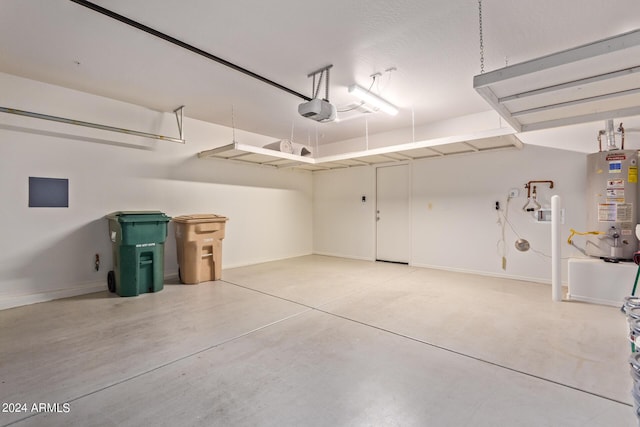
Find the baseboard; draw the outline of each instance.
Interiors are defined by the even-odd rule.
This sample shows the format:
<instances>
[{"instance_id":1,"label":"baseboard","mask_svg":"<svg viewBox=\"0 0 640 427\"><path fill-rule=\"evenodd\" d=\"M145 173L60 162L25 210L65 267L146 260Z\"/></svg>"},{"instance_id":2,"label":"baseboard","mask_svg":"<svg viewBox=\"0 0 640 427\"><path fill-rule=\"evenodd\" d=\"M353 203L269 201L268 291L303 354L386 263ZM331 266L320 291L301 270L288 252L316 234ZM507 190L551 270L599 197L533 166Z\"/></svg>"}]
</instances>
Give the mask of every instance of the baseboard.
<instances>
[{"instance_id":1,"label":"baseboard","mask_svg":"<svg viewBox=\"0 0 640 427\"><path fill-rule=\"evenodd\" d=\"M0 296L0 310L59 299L71 297L103 291L107 288L106 282L92 282L73 287L48 291L40 293L28 294L12 296ZM474 270L418 263L411 263L412 267L426 268L491 277L504 278L523 281L547 284L552 284L549 279L536 278L524 276L511 275ZM360 257L336 253L322 252L314 252L278 258L268 258L233 264L224 266L223 270L270 262L311 255L327 256L366 261L375 261L375 259L367 257ZM612 301L596 300L573 295L570 299L588 302L593 302L601 304L612 305ZM165 272L165 280L170 279L176 279L178 275L177 271ZM564 282L562 286L568 286Z\"/></svg>"},{"instance_id":2,"label":"baseboard","mask_svg":"<svg viewBox=\"0 0 640 427\"><path fill-rule=\"evenodd\" d=\"M433 269L447 271L477 275L481 276L501 278L530 282L546 284L551 285L551 280L549 279L504 274L460 268L456 268L437 265L414 263L408 264L413 267ZM366 261L375 261L375 258L369 257L361 257L331 252L315 252L314 250L313 255L327 256L343 258ZM563 282L563 286L567 286L567 284Z\"/></svg>"},{"instance_id":3,"label":"baseboard","mask_svg":"<svg viewBox=\"0 0 640 427\"><path fill-rule=\"evenodd\" d=\"M615 301L584 296L577 295L567 294L567 300L598 304L616 307L621 307L623 303L619 301Z\"/></svg>"},{"instance_id":4,"label":"baseboard","mask_svg":"<svg viewBox=\"0 0 640 427\"><path fill-rule=\"evenodd\" d=\"M176 269L175 271L165 272L164 277L165 281L169 280L169 279L173 280L174 279L178 279L179 277L178 271Z\"/></svg>"},{"instance_id":5,"label":"baseboard","mask_svg":"<svg viewBox=\"0 0 640 427\"><path fill-rule=\"evenodd\" d=\"M105 280L104 282L94 282L86 283L69 288L59 289L38 293L9 296L0 296L0 310L49 301L99 292L107 290L107 284ZM166 273L164 277L165 281L178 278L178 271Z\"/></svg>"},{"instance_id":6,"label":"baseboard","mask_svg":"<svg viewBox=\"0 0 640 427\"><path fill-rule=\"evenodd\" d=\"M229 263L223 262L222 270L244 267L259 264L284 260L305 256L312 255L314 254L310 252L305 253L297 254L288 256L273 258L265 258L255 259L247 261L236 263Z\"/></svg>"},{"instance_id":7,"label":"baseboard","mask_svg":"<svg viewBox=\"0 0 640 427\"><path fill-rule=\"evenodd\" d=\"M18 295L0 296L0 310L54 300L103 291L107 289L107 282L91 282L73 287L53 290L37 293Z\"/></svg>"},{"instance_id":8,"label":"baseboard","mask_svg":"<svg viewBox=\"0 0 640 427\"><path fill-rule=\"evenodd\" d=\"M523 276L505 274L460 268L456 268L444 266L426 264L416 263L409 264L414 267L425 268L447 271L477 275L481 276L501 278L530 282L545 284L551 285L551 279ZM563 282L562 286L567 286L567 283Z\"/></svg>"},{"instance_id":9,"label":"baseboard","mask_svg":"<svg viewBox=\"0 0 640 427\"><path fill-rule=\"evenodd\" d=\"M313 255L325 256L343 258L356 260L369 261L375 261L375 258L371 257L364 257L349 255L337 253L329 252L319 252L313 251Z\"/></svg>"},{"instance_id":10,"label":"baseboard","mask_svg":"<svg viewBox=\"0 0 640 427\"><path fill-rule=\"evenodd\" d=\"M104 282L93 282L80 284L69 288L57 289L39 293L0 296L0 310L49 301L103 291L107 289L107 284L105 280ZM268 262L270 262L302 256L312 255L312 253L305 253L301 254L278 258L267 258L229 265L224 264L224 269L240 267ZM165 272L164 279L171 280L179 278L177 270Z\"/></svg>"}]
</instances>

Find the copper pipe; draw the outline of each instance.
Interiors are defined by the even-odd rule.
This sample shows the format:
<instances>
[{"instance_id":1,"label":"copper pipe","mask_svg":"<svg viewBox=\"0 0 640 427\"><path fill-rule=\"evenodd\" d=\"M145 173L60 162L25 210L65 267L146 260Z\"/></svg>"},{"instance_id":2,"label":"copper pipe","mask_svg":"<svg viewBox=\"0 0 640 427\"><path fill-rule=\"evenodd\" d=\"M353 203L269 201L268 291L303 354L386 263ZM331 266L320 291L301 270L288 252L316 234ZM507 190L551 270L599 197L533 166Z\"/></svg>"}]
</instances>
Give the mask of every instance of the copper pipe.
<instances>
[{"instance_id":1,"label":"copper pipe","mask_svg":"<svg viewBox=\"0 0 640 427\"><path fill-rule=\"evenodd\" d=\"M598 134L598 138L597 138L599 146L599 152L602 152L602 144L601 137L605 132L604 130L600 130Z\"/></svg>"},{"instance_id":2,"label":"copper pipe","mask_svg":"<svg viewBox=\"0 0 640 427\"><path fill-rule=\"evenodd\" d=\"M550 189L554 188L554 184L553 181L549 180L532 180L534 181L529 181L529 182L525 184L525 188L528 190L527 197L528 198L532 197L531 196L530 192L531 190L531 184L536 183L548 183Z\"/></svg>"}]
</instances>

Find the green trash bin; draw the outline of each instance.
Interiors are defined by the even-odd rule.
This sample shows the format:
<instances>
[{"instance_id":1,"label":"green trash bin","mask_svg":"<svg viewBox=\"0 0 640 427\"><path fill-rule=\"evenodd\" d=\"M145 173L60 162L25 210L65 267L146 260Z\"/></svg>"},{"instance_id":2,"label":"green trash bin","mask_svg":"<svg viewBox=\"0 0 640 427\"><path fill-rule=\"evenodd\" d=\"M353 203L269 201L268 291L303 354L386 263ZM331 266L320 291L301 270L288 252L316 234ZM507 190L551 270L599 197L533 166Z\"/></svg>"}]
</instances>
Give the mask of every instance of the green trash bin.
<instances>
[{"instance_id":1,"label":"green trash bin","mask_svg":"<svg viewBox=\"0 0 640 427\"><path fill-rule=\"evenodd\" d=\"M167 225L171 218L159 211L120 211L107 215L109 226L109 233L112 243L114 270L108 272L108 289L120 296L136 296L142 293L157 292L163 289L164 279L164 245L167 235Z\"/></svg>"}]
</instances>

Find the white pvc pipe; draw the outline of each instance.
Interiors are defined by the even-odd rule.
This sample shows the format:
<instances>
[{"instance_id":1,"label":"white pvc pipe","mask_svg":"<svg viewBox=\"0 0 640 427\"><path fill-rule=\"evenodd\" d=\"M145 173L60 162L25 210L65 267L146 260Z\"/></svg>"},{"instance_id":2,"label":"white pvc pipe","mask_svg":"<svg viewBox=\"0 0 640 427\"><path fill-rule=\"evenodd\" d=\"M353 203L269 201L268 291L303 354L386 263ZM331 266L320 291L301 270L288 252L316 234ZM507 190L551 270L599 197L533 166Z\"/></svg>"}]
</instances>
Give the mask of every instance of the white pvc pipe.
<instances>
[{"instance_id":1,"label":"white pvc pipe","mask_svg":"<svg viewBox=\"0 0 640 427\"><path fill-rule=\"evenodd\" d=\"M551 196L551 238L552 270L552 301L562 301L561 261L561 198L557 195Z\"/></svg>"}]
</instances>

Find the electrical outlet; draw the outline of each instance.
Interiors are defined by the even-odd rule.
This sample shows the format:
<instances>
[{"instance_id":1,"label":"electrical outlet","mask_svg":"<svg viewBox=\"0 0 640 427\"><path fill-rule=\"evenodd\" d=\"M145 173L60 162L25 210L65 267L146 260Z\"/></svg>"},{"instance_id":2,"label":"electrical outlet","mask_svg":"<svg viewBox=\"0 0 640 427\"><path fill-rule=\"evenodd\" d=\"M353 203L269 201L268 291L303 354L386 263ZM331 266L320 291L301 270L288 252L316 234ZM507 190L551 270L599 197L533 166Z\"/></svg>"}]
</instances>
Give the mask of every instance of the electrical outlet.
<instances>
[{"instance_id":1,"label":"electrical outlet","mask_svg":"<svg viewBox=\"0 0 640 427\"><path fill-rule=\"evenodd\" d=\"M513 189L510 189L508 194L510 198L515 198L519 196L519 190L515 188L511 188Z\"/></svg>"}]
</instances>

